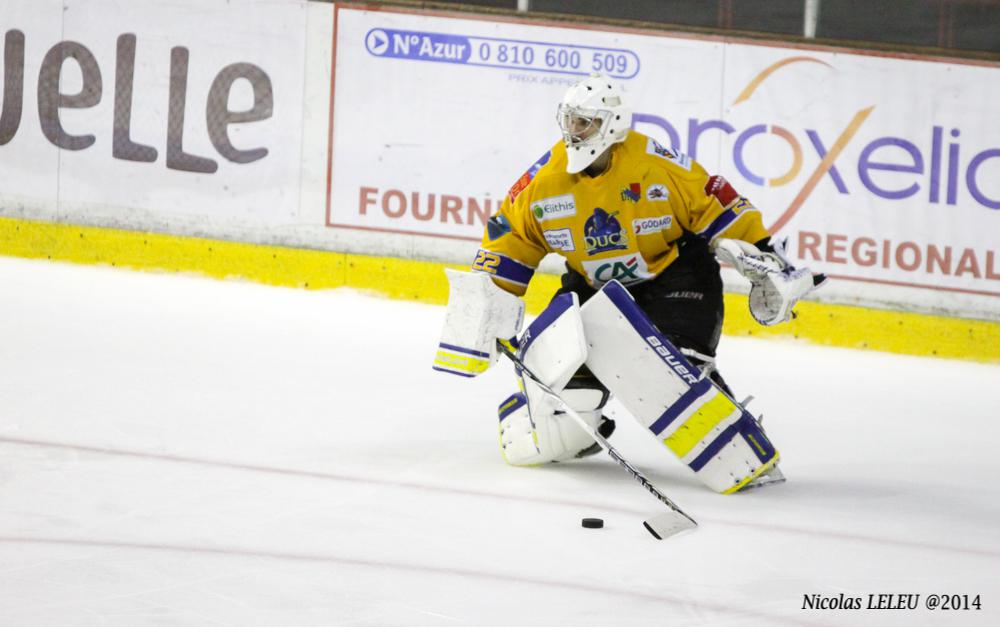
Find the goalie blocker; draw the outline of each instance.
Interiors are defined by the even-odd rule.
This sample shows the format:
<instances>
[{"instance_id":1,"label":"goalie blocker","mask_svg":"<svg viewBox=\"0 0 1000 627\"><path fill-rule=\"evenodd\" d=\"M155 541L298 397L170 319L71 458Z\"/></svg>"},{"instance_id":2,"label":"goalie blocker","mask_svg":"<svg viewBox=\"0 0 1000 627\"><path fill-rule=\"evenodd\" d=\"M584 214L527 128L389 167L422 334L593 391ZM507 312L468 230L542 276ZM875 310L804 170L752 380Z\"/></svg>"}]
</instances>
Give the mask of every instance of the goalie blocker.
<instances>
[{"instance_id":1,"label":"goalie blocker","mask_svg":"<svg viewBox=\"0 0 1000 627\"><path fill-rule=\"evenodd\" d=\"M465 377L474 377L485 371L500 358L496 344L497 338L514 338L523 324L524 302L519 298L497 287L486 274L445 269L449 284L448 306L433 369Z\"/></svg>"}]
</instances>

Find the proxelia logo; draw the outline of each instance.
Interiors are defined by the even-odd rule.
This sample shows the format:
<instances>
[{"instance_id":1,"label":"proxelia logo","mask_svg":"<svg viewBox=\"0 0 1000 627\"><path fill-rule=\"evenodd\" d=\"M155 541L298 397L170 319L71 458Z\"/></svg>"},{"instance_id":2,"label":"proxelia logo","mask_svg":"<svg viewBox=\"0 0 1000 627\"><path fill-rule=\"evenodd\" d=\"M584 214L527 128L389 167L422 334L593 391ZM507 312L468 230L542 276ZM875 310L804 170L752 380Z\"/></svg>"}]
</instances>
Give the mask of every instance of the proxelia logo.
<instances>
[{"instance_id":1,"label":"proxelia logo","mask_svg":"<svg viewBox=\"0 0 1000 627\"><path fill-rule=\"evenodd\" d=\"M836 136L823 136L815 129L803 129L805 137L779 125L758 123L739 129L723 119L687 119L686 151L693 158L697 158L699 140L704 133L714 131L736 136L732 146L732 163L745 179L759 186L778 187L790 184L807 176L790 206L770 229L776 231L793 216L824 177L828 177L842 195L852 193L838 167L838 160L875 109L874 105L856 110ZM1000 209L1000 195L988 196L982 187L988 177L979 171L987 161L1000 158L1000 147L988 148L972 155L966 162L961 158L960 129L952 128L948 132L953 141L946 141L944 126L933 125L921 146L907 138L886 136L873 139L860 150L856 165L859 180L864 189L881 198L892 200L909 198L923 191L929 203L956 205L962 184L976 203L990 209ZM771 136L784 143L791 158L789 167L783 172L764 172L759 164L748 162L745 156L751 144L762 136ZM833 69L828 63L809 57L790 57L774 63L751 80L734 101L734 106L749 99L767 78L785 66L797 63L812 63ZM657 115L634 113L633 124L651 124L662 129L669 138L671 147L681 146L680 133L671 122ZM876 182L873 172L912 173L913 178L909 185ZM820 161L812 172L803 173L804 153L807 149L815 152Z\"/></svg>"}]
</instances>

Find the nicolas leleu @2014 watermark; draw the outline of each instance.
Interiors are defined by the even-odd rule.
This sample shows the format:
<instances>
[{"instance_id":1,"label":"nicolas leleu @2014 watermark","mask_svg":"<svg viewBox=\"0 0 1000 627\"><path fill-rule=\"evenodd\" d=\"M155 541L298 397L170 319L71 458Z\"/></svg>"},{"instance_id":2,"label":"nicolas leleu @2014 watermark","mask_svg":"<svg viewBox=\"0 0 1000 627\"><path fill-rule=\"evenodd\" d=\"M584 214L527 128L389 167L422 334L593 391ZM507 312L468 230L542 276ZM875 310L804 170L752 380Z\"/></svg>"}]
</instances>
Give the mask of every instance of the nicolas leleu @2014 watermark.
<instances>
[{"instance_id":1,"label":"nicolas leleu @2014 watermark","mask_svg":"<svg viewBox=\"0 0 1000 627\"><path fill-rule=\"evenodd\" d=\"M938 611L982 611L981 595L957 594L883 593L871 593L857 596L840 593L836 595L824 595L814 593L803 595L801 610L916 610L920 609Z\"/></svg>"}]
</instances>

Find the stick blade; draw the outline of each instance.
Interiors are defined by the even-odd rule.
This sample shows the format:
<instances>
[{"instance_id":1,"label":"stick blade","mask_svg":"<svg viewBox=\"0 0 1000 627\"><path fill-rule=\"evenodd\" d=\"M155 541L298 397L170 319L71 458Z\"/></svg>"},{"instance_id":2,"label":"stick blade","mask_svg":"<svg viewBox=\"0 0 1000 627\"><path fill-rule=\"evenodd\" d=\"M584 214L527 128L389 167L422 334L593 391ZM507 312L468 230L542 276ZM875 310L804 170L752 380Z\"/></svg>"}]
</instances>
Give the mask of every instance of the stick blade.
<instances>
[{"instance_id":1,"label":"stick blade","mask_svg":"<svg viewBox=\"0 0 1000 627\"><path fill-rule=\"evenodd\" d=\"M649 518L643 522L644 527L656 538L661 540L673 536L682 532L696 528L698 524L679 512L671 511Z\"/></svg>"}]
</instances>

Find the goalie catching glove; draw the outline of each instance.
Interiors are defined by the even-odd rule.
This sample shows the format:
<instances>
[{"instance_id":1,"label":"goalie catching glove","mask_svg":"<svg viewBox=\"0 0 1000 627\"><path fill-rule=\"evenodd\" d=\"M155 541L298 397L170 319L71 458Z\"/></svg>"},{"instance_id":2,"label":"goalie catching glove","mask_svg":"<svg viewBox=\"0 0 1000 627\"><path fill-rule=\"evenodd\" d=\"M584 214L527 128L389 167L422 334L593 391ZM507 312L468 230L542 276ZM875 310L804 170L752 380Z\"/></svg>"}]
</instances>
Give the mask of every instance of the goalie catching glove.
<instances>
[{"instance_id":1,"label":"goalie catching glove","mask_svg":"<svg viewBox=\"0 0 1000 627\"><path fill-rule=\"evenodd\" d=\"M792 316L792 310L797 301L824 283L827 278L822 274L813 275L807 268L797 269L786 258L784 242L777 242L772 251L761 251L757 246L740 240L720 239L715 243L715 254L720 260L733 266L739 273L750 281L749 305L750 313L758 323L767 327L789 320Z\"/></svg>"}]
</instances>

